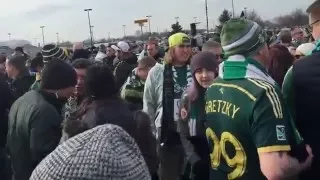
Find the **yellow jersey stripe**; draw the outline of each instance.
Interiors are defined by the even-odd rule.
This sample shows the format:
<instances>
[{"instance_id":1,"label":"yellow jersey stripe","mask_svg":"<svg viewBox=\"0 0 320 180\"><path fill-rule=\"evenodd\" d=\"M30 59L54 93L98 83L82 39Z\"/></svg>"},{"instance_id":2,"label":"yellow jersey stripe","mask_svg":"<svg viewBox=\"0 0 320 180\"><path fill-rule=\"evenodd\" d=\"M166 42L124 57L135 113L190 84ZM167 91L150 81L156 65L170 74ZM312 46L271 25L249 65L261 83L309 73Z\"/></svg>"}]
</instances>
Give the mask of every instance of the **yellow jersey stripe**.
<instances>
[{"instance_id":1,"label":"yellow jersey stripe","mask_svg":"<svg viewBox=\"0 0 320 180\"><path fill-rule=\"evenodd\" d=\"M210 87L214 86L218 86L230 88L236 89L248 96L252 101L256 101L256 98L249 92L245 89L241 87L234 84L217 83L216 83L212 83L214 84L210 85Z\"/></svg>"},{"instance_id":2,"label":"yellow jersey stripe","mask_svg":"<svg viewBox=\"0 0 320 180\"><path fill-rule=\"evenodd\" d=\"M282 108L278 94L275 90L275 88L271 85L265 82L257 80L257 82L260 82L258 83L263 84L271 89L272 93L271 94L274 99L276 104L278 107L279 112L280 116L280 118L283 118L283 115Z\"/></svg>"},{"instance_id":3,"label":"yellow jersey stripe","mask_svg":"<svg viewBox=\"0 0 320 180\"><path fill-rule=\"evenodd\" d=\"M286 151L290 151L291 149L290 145L273 145L275 146L270 146L257 148L258 153L262 153L277 152Z\"/></svg>"},{"instance_id":4,"label":"yellow jersey stripe","mask_svg":"<svg viewBox=\"0 0 320 180\"><path fill-rule=\"evenodd\" d=\"M277 104L276 103L271 94L272 94L270 88L269 86L269 88L266 86L262 85L256 81L252 79L247 79L250 81L259 87L260 87L266 90L266 94L269 100L272 105L274 113L276 118L280 118L280 115Z\"/></svg>"}]
</instances>

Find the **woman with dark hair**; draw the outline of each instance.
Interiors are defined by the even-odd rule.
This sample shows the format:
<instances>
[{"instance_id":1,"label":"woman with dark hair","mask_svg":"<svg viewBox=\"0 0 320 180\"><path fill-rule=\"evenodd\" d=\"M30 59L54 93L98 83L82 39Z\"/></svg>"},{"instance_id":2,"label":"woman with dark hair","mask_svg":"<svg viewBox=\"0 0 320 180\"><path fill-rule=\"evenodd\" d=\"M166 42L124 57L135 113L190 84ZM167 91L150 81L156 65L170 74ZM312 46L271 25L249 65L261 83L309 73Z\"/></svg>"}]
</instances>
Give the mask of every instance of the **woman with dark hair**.
<instances>
[{"instance_id":1,"label":"woman with dark hair","mask_svg":"<svg viewBox=\"0 0 320 180\"><path fill-rule=\"evenodd\" d=\"M283 82L285 75L288 70L292 65L294 61L294 58L289 51L288 48L282 45L275 45L270 48L270 58L271 60L270 65L268 69L268 71L272 78L281 86Z\"/></svg>"},{"instance_id":2,"label":"woman with dark hair","mask_svg":"<svg viewBox=\"0 0 320 180\"><path fill-rule=\"evenodd\" d=\"M212 84L213 80L217 77L219 60L215 57L217 56L211 52L200 52L193 57L191 61L191 69L193 80L192 84L184 93L181 100L180 114L180 118L178 122L180 132L180 136L183 147L185 152L185 156L187 164L184 175L184 179L196 180L200 180L209 179L209 167L210 169L209 150L207 140L205 134L205 97L204 97L206 89Z\"/></svg>"},{"instance_id":3,"label":"woman with dark hair","mask_svg":"<svg viewBox=\"0 0 320 180\"><path fill-rule=\"evenodd\" d=\"M113 124L121 127L136 140L149 168L151 176L157 171L157 157L155 141L153 146L150 142L153 136L150 127L142 124L144 123L150 124L150 120L142 120L142 122L134 118L134 113L130 110L130 106L123 100L119 97L116 89L116 85L114 77L108 66L101 63L96 63L88 68L84 83L86 98L81 104L78 110L70 114L69 118L65 120L63 130L64 135L62 141L63 141L85 131L104 124ZM145 140L149 138L149 142ZM140 127L146 127L144 128L138 128ZM144 136L141 135L142 132Z\"/></svg>"}]
</instances>

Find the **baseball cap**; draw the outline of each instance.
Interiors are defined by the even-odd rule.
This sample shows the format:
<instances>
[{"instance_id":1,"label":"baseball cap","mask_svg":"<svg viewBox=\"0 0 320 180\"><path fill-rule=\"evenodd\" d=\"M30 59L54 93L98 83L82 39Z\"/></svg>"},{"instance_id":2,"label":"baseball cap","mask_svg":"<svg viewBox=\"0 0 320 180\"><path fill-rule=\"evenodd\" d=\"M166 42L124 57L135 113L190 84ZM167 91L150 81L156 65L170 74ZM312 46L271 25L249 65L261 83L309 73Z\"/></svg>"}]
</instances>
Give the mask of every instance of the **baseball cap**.
<instances>
[{"instance_id":1,"label":"baseball cap","mask_svg":"<svg viewBox=\"0 0 320 180\"><path fill-rule=\"evenodd\" d=\"M171 35L168 40L169 42L169 47L172 47L185 44L191 45L191 40L187 34L183 33L174 33L176 34Z\"/></svg>"},{"instance_id":2,"label":"baseball cap","mask_svg":"<svg viewBox=\"0 0 320 180\"><path fill-rule=\"evenodd\" d=\"M129 52L130 47L128 43L124 41L121 41L117 43L117 46L113 45L112 44L111 48L117 51L128 52Z\"/></svg>"}]
</instances>

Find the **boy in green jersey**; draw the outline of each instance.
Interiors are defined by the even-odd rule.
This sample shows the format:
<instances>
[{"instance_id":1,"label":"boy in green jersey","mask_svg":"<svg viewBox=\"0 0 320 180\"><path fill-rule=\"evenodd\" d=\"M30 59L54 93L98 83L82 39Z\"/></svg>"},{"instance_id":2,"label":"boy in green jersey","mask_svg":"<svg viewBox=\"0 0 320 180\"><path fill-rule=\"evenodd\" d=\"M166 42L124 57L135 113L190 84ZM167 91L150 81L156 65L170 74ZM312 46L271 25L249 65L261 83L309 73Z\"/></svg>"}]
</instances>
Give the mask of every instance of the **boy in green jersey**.
<instances>
[{"instance_id":1,"label":"boy in green jersey","mask_svg":"<svg viewBox=\"0 0 320 180\"><path fill-rule=\"evenodd\" d=\"M228 179L263 180L261 179L284 179L294 177L312 163L312 154L310 146L306 146L308 153L308 157L301 162L290 155L294 145L302 141L300 136L291 120L291 118L283 99L280 89L274 80L267 74L266 69L269 64L269 52L265 40L265 36L260 26L256 23L252 21L244 19L229 20L223 27L221 34L221 41L227 60L220 65L219 72L219 77L208 89L206 95L206 113L207 117L206 126L207 124L206 134L209 144L212 170L211 175L211 179L217 179L221 180Z\"/></svg>"}]
</instances>

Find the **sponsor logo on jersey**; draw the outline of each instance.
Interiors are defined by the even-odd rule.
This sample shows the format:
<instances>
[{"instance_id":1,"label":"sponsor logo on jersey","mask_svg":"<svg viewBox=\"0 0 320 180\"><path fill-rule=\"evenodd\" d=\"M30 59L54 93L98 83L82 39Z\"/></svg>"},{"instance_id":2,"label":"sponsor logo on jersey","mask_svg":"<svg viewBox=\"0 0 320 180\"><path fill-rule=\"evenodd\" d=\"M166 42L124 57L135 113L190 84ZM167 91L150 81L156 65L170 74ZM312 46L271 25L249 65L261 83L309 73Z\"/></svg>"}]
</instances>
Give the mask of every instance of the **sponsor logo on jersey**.
<instances>
[{"instance_id":1,"label":"sponsor logo on jersey","mask_svg":"<svg viewBox=\"0 0 320 180\"><path fill-rule=\"evenodd\" d=\"M281 125L277 125L276 128L277 139L280 141L286 141L285 126Z\"/></svg>"}]
</instances>

